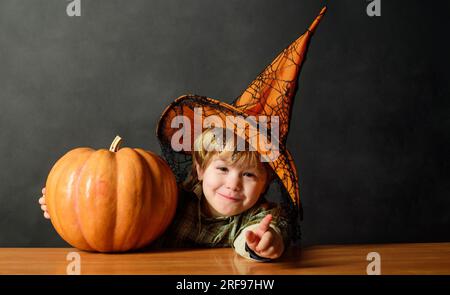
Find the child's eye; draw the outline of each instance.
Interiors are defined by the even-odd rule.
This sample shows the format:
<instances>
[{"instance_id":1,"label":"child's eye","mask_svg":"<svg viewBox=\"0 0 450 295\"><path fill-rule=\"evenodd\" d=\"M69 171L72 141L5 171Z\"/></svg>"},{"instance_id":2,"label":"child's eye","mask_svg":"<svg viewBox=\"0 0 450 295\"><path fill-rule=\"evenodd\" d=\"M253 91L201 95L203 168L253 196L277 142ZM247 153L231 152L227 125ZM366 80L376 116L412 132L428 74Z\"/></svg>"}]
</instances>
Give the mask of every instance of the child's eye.
<instances>
[{"instance_id":1,"label":"child's eye","mask_svg":"<svg viewBox=\"0 0 450 295\"><path fill-rule=\"evenodd\" d=\"M242 175L249 177L256 177L256 175L252 173L248 172L246 172Z\"/></svg>"},{"instance_id":2,"label":"child's eye","mask_svg":"<svg viewBox=\"0 0 450 295\"><path fill-rule=\"evenodd\" d=\"M228 170L228 168L226 167L217 167L217 169L223 172L229 171Z\"/></svg>"}]
</instances>

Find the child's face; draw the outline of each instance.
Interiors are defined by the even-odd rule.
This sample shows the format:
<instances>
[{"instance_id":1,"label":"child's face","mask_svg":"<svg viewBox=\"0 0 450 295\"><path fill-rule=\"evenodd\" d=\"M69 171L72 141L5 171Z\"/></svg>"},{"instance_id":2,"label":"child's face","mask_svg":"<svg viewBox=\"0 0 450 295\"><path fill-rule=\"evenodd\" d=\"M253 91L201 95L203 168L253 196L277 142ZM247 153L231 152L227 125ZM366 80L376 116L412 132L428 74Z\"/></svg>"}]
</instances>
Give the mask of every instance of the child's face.
<instances>
[{"instance_id":1,"label":"child's face","mask_svg":"<svg viewBox=\"0 0 450 295\"><path fill-rule=\"evenodd\" d=\"M261 194L265 190L267 179L267 173L261 164L259 167L243 167L227 164L227 162L222 160L216 155L212 159L207 167L203 170L197 166L197 171L199 180L203 180L202 187L206 202L208 213L212 216L231 216L239 214L252 207L258 200Z\"/></svg>"}]
</instances>

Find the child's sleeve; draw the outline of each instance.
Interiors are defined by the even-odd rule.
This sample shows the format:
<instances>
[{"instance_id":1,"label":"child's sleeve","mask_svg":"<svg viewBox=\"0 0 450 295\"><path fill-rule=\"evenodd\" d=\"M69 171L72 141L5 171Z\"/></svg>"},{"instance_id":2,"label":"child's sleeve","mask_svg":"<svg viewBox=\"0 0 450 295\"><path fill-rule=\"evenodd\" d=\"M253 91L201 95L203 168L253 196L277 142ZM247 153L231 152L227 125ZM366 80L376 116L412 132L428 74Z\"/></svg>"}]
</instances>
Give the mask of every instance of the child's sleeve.
<instances>
[{"instance_id":1,"label":"child's sleeve","mask_svg":"<svg viewBox=\"0 0 450 295\"><path fill-rule=\"evenodd\" d=\"M271 259L260 257L247 246L245 234L247 230L256 230L260 222L266 215L271 214L273 218L270 227L277 234L282 238L285 248L285 250L289 243L288 224L287 218L284 215L280 207L275 207L269 208L269 204L264 204L256 210L252 210L248 215L243 217L242 224L233 241L232 246L238 254L250 260L262 262L270 261Z\"/></svg>"}]
</instances>

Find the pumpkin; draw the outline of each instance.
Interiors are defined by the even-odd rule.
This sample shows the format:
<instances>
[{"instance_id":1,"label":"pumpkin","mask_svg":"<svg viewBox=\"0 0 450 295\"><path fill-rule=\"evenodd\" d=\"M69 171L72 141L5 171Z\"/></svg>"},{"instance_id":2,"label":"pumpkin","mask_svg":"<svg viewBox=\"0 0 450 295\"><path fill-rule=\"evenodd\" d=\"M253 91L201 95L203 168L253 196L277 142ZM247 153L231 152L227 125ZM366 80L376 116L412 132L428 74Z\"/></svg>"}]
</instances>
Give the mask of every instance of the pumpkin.
<instances>
[{"instance_id":1,"label":"pumpkin","mask_svg":"<svg viewBox=\"0 0 450 295\"><path fill-rule=\"evenodd\" d=\"M137 148L126 148L118 149L122 138L116 137L109 150L104 149L96 150L89 148L77 148L70 151L57 161L50 171L46 183L46 202L53 226L60 236L71 245L82 250L104 252L122 252L140 248L149 244L164 232L174 217L177 204L178 191L175 177L167 163L154 153Z\"/></svg>"}]
</instances>

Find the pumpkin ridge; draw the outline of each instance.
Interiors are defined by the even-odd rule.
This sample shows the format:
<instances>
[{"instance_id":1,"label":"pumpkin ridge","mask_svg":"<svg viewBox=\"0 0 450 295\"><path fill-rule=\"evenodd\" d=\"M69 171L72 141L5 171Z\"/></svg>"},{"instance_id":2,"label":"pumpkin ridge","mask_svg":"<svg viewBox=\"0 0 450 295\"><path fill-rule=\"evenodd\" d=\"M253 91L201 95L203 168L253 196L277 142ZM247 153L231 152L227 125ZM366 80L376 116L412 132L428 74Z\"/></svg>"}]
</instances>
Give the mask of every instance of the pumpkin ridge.
<instances>
[{"instance_id":1,"label":"pumpkin ridge","mask_svg":"<svg viewBox=\"0 0 450 295\"><path fill-rule=\"evenodd\" d=\"M122 248L125 244L126 248L135 249L135 244L133 240L135 235L136 228L139 228L135 225L140 223L135 222L129 222L128 227L122 234L121 243L117 248ZM130 157L133 163L139 162L139 157L135 155L132 148L126 147L121 149L116 153L116 157L123 157L125 162L130 162ZM136 165L132 164L134 165L130 165L129 169L126 174L132 173L134 182L139 179L139 176L136 170ZM142 215L142 205L136 210L137 206L134 206L132 212L135 218ZM143 193L138 194L133 191L134 205L138 205L140 201L136 199L137 195L141 195ZM117 168L117 176L125 169ZM116 211L116 220L118 215ZM117 198L116 204L119 202ZM134 183L133 186L137 186ZM128 218L124 219L128 221ZM131 247L128 245L132 245ZM130 178L129 176L126 177Z\"/></svg>"},{"instance_id":2,"label":"pumpkin ridge","mask_svg":"<svg viewBox=\"0 0 450 295\"><path fill-rule=\"evenodd\" d=\"M156 158L156 160L160 162L160 165L164 166L164 169L166 169L169 175L173 177L173 183L175 183L175 185L171 187L168 183L164 183L165 187L164 190L165 192L169 192L173 190L177 197L179 193L177 184L172 171L169 165L159 156L155 154ZM172 214L168 216L168 220L173 220L174 217L176 212L176 208L178 204L178 198L175 198L173 201L176 203L173 211L168 213L168 214ZM170 226L171 221L167 224L166 225L166 229L169 225ZM172 194L168 194L166 195L170 195Z\"/></svg>"},{"instance_id":3,"label":"pumpkin ridge","mask_svg":"<svg viewBox=\"0 0 450 295\"><path fill-rule=\"evenodd\" d=\"M149 176L145 178L145 183L143 189L147 194L144 199L146 203L143 204L141 212L146 208L149 203L150 211L153 210L153 204L152 199L153 193L153 187L156 183L154 180L154 176L150 167L144 156L136 149L132 149L137 156L143 167L145 167L144 175ZM151 241L144 241L149 235L143 235L144 231L148 229L143 226L139 230L139 236L138 234L133 248L137 248L141 246L146 246L144 245ZM145 221L146 214L141 214L140 219L143 221ZM142 212L145 213L147 212Z\"/></svg>"},{"instance_id":4,"label":"pumpkin ridge","mask_svg":"<svg viewBox=\"0 0 450 295\"><path fill-rule=\"evenodd\" d=\"M73 181L66 184L70 184L70 191L73 192L72 201L74 208L75 221L78 229L79 229L81 234L80 236L81 240L84 244L84 248L88 247L89 250L93 250L91 246L87 241L82 231L81 230L81 226L79 220L79 211L78 202L79 204L78 196L74 190L74 187L78 187L77 183L77 179L79 178L78 174L82 172L83 163L86 162L95 151L91 149L82 151L80 150L77 156L77 160L78 160ZM72 165L74 165L72 161Z\"/></svg>"},{"instance_id":5,"label":"pumpkin ridge","mask_svg":"<svg viewBox=\"0 0 450 295\"><path fill-rule=\"evenodd\" d=\"M61 182L64 182L64 186L68 184L67 177L70 177L70 173L67 174L67 171L72 171L73 163L77 161L80 162L85 153L89 151L81 148L75 150L64 155L61 159L61 164L54 168L58 173L54 181L52 179L51 183L54 187L58 188L61 184ZM67 241L71 239L67 239L67 233L68 229L66 225L65 227L66 222L61 222L60 214L53 214L52 218L53 222L58 223L59 227L55 227L60 234L63 239ZM57 189L50 189L49 191L53 193L54 197L53 200L48 200L51 202L47 202L51 205L53 204L53 210L60 211L61 202L61 198L57 197ZM71 241L71 245L77 244ZM77 199L71 199L75 201ZM75 218L77 217L75 213Z\"/></svg>"},{"instance_id":6,"label":"pumpkin ridge","mask_svg":"<svg viewBox=\"0 0 450 295\"><path fill-rule=\"evenodd\" d=\"M49 191L54 192L56 188L57 187L62 175L62 172L66 170L65 169L61 169L59 168L68 166L69 162L65 161L61 161L63 160L63 158L60 159L60 163L59 165L54 167L55 171L56 173L57 171L57 176L56 180L51 182L51 187L49 190L47 187L47 192ZM49 217L51 217L52 222L56 223L55 228L61 235L65 241L67 239L64 235L64 231L61 223L58 214L53 214ZM58 208L57 199L59 199L54 196L53 197L53 203L51 206L53 210L50 211L56 212L58 211L57 208ZM48 203L52 203L47 200L46 201Z\"/></svg>"},{"instance_id":7,"label":"pumpkin ridge","mask_svg":"<svg viewBox=\"0 0 450 295\"><path fill-rule=\"evenodd\" d=\"M113 174L117 173L117 166L113 166L117 163L112 160L117 154L105 149L101 149L96 152L98 155L94 162L95 165L90 166L95 172L90 174L96 179L93 181L94 193L94 197L91 199L94 204L95 211L98 217L105 213L105 209L109 209L111 214L117 214L117 205L114 206L114 209L109 207L111 203L111 195L104 193L99 194L99 190L102 191L107 188L109 193L114 191L114 189L108 189L113 185L117 187L117 183L112 182L114 178L110 173L103 174L107 171ZM111 221L103 223L103 228L99 227L98 223L93 224L95 230L90 232L92 237L96 240L96 249L100 252L114 252L113 244L115 227L116 226L115 219L112 220L108 218L106 221ZM98 239L96 234L102 235L103 239ZM103 175L108 175L108 178L99 177ZM101 207L102 205L106 207Z\"/></svg>"},{"instance_id":8,"label":"pumpkin ridge","mask_svg":"<svg viewBox=\"0 0 450 295\"><path fill-rule=\"evenodd\" d=\"M134 149L144 163L151 182L147 181L147 185L149 186L149 190L147 190L152 192L148 202L152 212L154 209L156 204L160 203L159 198L159 194L155 198L154 193L154 184L158 185L158 182L153 171L151 163L154 163L158 165L158 170L162 169L153 153L139 148ZM152 229L152 240L147 241L145 244L147 244L158 238L161 234L160 230L164 224L164 218L159 218L155 219L151 214L149 220L151 224L144 228L142 232L149 231ZM139 241L140 244L144 244L144 238L151 235L149 234L143 236ZM154 210L158 210L161 208L157 208Z\"/></svg>"},{"instance_id":9,"label":"pumpkin ridge","mask_svg":"<svg viewBox=\"0 0 450 295\"><path fill-rule=\"evenodd\" d=\"M145 160L151 172L151 175L154 180L155 174L151 168L150 161L158 166L160 171L164 171L160 174L165 175L166 171L168 177L172 175L172 171L165 161L158 155L150 151L147 151L139 148L135 150L137 150ZM166 214L160 218L159 223L157 227L159 230L155 232L157 237L161 236L165 230L169 227L171 222L167 223L167 220L172 220L175 213L175 209L171 212L166 212ZM162 202L167 202L166 197L168 194L170 197L170 187L169 183L164 182L160 188L164 193L164 197L160 198L159 204L162 205ZM174 186L176 189L176 181L177 180L173 179ZM178 192L174 193L178 196ZM173 201L177 202L177 198ZM160 229L164 228L164 230Z\"/></svg>"},{"instance_id":10,"label":"pumpkin ridge","mask_svg":"<svg viewBox=\"0 0 450 295\"><path fill-rule=\"evenodd\" d=\"M88 240L85 235L83 231L83 227L81 225L79 213L79 184L82 175L87 164L92 157L96 152L97 151L93 151L86 159L82 165L77 176L77 178L75 182L74 180L74 185L76 182L75 189L75 206L76 218L77 224L82 236L86 243L90 248L89 250L95 249Z\"/></svg>"}]
</instances>

